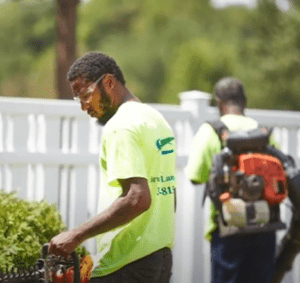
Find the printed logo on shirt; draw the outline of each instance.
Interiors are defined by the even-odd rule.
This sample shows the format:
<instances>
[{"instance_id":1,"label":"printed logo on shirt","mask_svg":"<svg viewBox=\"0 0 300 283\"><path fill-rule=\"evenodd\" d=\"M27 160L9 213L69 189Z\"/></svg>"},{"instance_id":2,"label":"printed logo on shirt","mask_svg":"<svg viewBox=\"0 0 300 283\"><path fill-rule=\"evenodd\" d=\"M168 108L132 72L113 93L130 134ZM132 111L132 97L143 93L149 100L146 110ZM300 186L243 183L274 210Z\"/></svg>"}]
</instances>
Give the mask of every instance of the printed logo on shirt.
<instances>
[{"instance_id":1,"label":"printed logo on shirt","mask_svg":"<svg viewBox=\"0 0 300 283\"><path fill-rule=\"evenodd\" d=\"M174 137L169 137L162 139L158 139L156 142L156 146L162 155L164 155L169 154L174 152L174 149L164 150L163 149L166 145L170 145L171 143L174 139Z\"/></svg>"}]
</instances>

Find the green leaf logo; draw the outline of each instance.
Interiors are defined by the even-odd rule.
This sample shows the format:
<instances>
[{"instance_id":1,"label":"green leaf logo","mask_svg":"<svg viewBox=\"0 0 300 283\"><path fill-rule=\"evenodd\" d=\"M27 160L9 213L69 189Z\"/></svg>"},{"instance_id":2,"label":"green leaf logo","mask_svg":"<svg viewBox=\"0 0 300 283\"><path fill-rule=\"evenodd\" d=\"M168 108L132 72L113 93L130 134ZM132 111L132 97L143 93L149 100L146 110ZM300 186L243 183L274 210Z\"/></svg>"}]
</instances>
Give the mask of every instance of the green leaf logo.
<instances>
[{"instance_id":1,"label":"green leaf logo","mask_svg":"<svg viewBox=\"0 0 300 283\"><path fill-rule=\"evenodd\" d=\"M174 150L173 149L169 150L162 150L163 147L169 144L171 144L171 143L174 139L174 137L169 137L162 139L158 139L156 142L156 146L163 156L164 155L169 154L174 152Z\"/></svg>"}]
</instances>

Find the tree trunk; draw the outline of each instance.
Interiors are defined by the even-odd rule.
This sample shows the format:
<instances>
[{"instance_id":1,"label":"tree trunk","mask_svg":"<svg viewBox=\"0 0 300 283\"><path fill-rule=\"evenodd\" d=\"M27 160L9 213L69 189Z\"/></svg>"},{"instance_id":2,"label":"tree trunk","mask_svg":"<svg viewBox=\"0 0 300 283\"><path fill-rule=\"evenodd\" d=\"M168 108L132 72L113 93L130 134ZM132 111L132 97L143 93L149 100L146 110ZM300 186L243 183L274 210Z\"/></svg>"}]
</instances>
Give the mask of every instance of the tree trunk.
<instances>
[{"instance_id":1,"label":"tree trunk","mask_svg":"<svg viewBox=\"0 0 300 283\"><path fill-rule=\"evenodd\" d=\"M58 93L57 97L60 99L72 99L73 96L69 84L66 79L66 76L69 68L74 61L76 57L76 7L78 3L78 0L56 0L56 63L56 72L55 76L56 80L56 89Z\"/></svg>"}]
</instances>

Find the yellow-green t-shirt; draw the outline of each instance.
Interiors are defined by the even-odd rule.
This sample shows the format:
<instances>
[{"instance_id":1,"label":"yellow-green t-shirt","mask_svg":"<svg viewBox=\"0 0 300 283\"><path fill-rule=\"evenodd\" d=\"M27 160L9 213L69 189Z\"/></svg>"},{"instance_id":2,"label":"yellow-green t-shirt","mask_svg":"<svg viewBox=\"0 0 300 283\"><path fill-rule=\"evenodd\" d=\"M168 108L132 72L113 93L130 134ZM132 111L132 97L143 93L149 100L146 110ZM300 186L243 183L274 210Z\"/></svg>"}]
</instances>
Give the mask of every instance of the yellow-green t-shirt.
<instances>
[{"instance_id":1,"label":"yellow-green t-shirt","mask_svg":"<svg viewBox=\"0 0 300 283\"><path fill-rule=\"evenodd\" d=\"M172 248L174 233L174 207L176 183L175 176L175 163L176 157L174 135L170 126L159 112L145 104L133 101L122 104L115 115L108 121L103 130L100 155L101 179L101 184L99 202L99 212L103 211L117 198L121 195L122 190L117 180L138 177L147 179L151 195L151 205L149 209L128 223L104 234L97 236L97 254L94 258L94 265L91 277L99 277L112 273L131 262L150 254L164 247Z\"/></svg>"},{"instance_id":2,"label":"yellow-green t-shirt","mask_svg":"<svg viewBox=\"0 0 300 283\"><path fill-rule=\"evenodd\" d=\"M208 181L212 156L221 151L221 144L218 135L208 123L204 123L199 129L192 142L191 152L189 158L188 163L185 169L185 174L189 180L199 183L205 183ZM250 129L257 128L258 124L254 119L245 116L228 114L221 117L220 120L228 127L229 131L233 131ZM217 228L217 224L215 221L218 212L212 203L210 203L209 210L209 218L206 224L204 236L207 240L211 241L211 235ZM271 139L271 144L278 147L272 137Z\"/></svg>"}]
</instances>

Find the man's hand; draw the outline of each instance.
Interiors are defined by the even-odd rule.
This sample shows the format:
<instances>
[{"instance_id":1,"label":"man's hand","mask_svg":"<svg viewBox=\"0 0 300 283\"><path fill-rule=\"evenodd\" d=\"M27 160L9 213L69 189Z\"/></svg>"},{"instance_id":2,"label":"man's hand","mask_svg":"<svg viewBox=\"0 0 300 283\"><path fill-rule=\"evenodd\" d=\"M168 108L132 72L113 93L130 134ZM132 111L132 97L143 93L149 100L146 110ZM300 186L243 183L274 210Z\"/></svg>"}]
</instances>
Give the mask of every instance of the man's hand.
<instances>
[{"instance_id":1,"label":"man's hand","mask_svg":"<svg viewBox=\"0 0 300 283\"><path fill-rule=\"evenodd\" d=\"M49 244L48 250L48 254L51 254L60 255L66 258L69 255L75 250L77 246L81 243L76 233L72 230L65 232L63 232L52 238Z\"/></svg>"}]
</instances>

